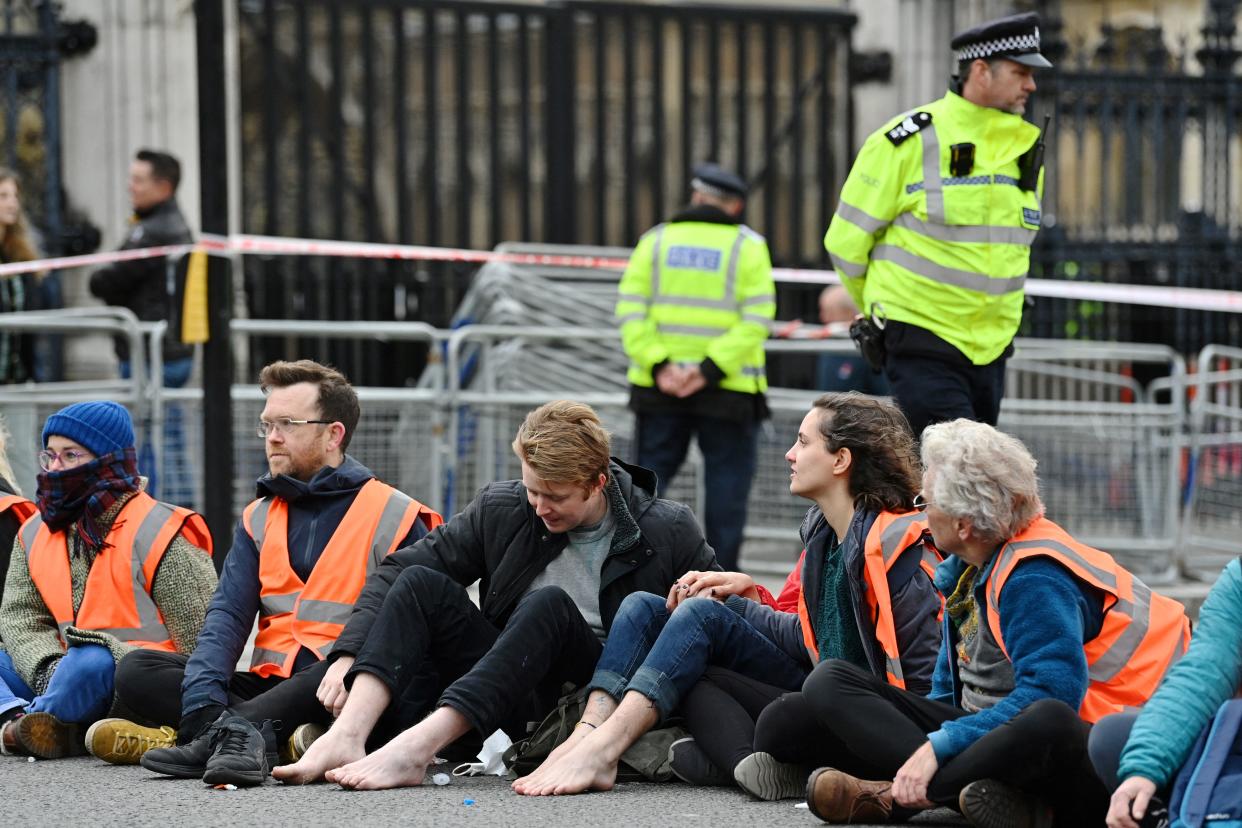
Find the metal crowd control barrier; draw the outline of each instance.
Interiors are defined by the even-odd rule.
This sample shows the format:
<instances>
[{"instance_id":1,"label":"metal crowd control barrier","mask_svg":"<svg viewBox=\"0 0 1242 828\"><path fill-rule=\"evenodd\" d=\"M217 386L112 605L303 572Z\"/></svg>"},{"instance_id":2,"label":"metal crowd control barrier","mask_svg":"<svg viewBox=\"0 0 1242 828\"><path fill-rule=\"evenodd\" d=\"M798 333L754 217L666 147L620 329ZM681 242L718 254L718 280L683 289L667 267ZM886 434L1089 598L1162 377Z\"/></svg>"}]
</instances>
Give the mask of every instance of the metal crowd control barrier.
<instances>
[{"instance_id":1,"label":"metal crowd control barrier","mask_svg":"<svg viewBox=\"0 0 1242 828\"><path fill-rule=\"evenodd\" d=\"M1181 459L1186 427L1183 359L1166 346L1019 340L1007 371L1007 393L1002 406L999 426L1023 441L1038 460L1044 501L1049 516L1087 543L1107 550L1151 583L1167 582L1177 576L1176 552L1178 536ZM1144 385L1135 373L1156 377Z\"/></svg>"},{"instance_id":2,"label":"metal crowd control barrier","mask_svg":"<svg viewBox=\"0 0 1242 828\"><path fill-rule=\"evenodd\" d=\"M1000 425L1023 440L1038 458L1048 514L1085 542L1107 549L1152 582L1173 576L1176 548L1231 553L1227 534L1238 527L1237 494L1242 488L1242 350L1219 348L1205 354L1205 366L1231 358L1230 371L1212 373L1203 368L1189 384L1180 358L1169 349L1152 346L1019 340L1010 366ZM348 451L382 477L449 515L461 508L481 485L519 474L510 444L519 422L532 407L560 396L594 404L614 438L614 454L633 457L633 423L624 376L580 359L582 344L595 351L621 348L613 328L474 325L447 332L419 323L330 322L238 319L231 329L237 335L426 341L433 346L429 366L417 388L358 388L366 412ZM140 323L124 310L0 315L0 330L102 331L127 335L133 348L145 334L151 342L151 378L0 388L0 402L30 405L40 425L50 411L75 399L109 397L129 405L156 445L156 463L171 449L186 460L182 502L201 504L202 429L200 388L166 389L160 383L159 347L166 326ZM752 488L745 554L748 568L787 571L799 552L797 530L808 504L789 494L785 454L801 419L819 392L774 388L768 393L772 419L761 429L758 471ZM232 388L236 432L234 502L237 515L254 494L254 481L266 468L262 441L252 433L264 400L254 383ZM667 494L703 510L703 473L701 459L693 449ZM848 340L770 340L768 352L854 352ZM1180 510L1183 454L1188 447L1196 473L1184 514ZM1187 437L1185 400L1188 384L1195 392L1194 421ZM179 410L182 430L168 429L168 411ZM160 445L175 431L180 442L175 448ZM1130 374L1158 377L1146 383Z\"/></svg>"},{"instance_id":3,"label":"metal crowd control barrier","mask_svg":"<svg viewBox=\"0 0 1242 828\"><path fill-rule=\"evenodd\" d=\"M142 425L150 422L151 396L146 372L141 360L134 360L134 374L128 379L86 380L0 385L0 406L11 434L9 457L19 484L25 492L33 492L38 471L34 456L41 445L41 429L48 416L70 403L96 399L110 399L128 407L141 435ZM0 314L0 331L26 335L60 333L68 335L105 334L125 337L132 353L142 353L144 331L137 317L125 307L96 307L51 311L38 311ZM145 436L148 446L152 435L149 430Z\"/></svg>"},{"instance_id":4,"label":"metal crowd control barrier","mask_svg":"<svg viewBox=\"0 0 1242 828\"><path fill-rule=\"evenodd\" d=\"M1242 348L1211 345L1200 352L1196 372L1185 380L1191 394L1189 441L1186 476L1187 488L1181 524L1182 532L1178 547L1183 573L1211 581L1231 558L1237 557L1242 547L1242 385Z\"/></svg>"}]
</instances>

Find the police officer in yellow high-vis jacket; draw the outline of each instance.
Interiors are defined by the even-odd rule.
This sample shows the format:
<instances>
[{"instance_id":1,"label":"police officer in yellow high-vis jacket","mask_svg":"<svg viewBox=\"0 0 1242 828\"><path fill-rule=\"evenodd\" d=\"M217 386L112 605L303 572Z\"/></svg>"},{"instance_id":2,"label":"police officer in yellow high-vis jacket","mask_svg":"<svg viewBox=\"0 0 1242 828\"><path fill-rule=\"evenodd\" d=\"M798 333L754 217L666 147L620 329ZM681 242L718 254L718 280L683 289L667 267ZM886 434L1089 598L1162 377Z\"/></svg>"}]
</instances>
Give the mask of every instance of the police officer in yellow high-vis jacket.
<instances>
[{"instance_id":1,"label":"police officer in yellow high-vis jacket","mask_svg":"<svg viewBox=\"0 0 1242 828\"><path fill-rule=\"evenodd\" d=\"M692 435L696 435L705 464L706 502L703 519L707 539L724 570L736 569L751 481L755 469L758 426L768 413L764 397L767 386L763 345L775 314L775 294L768 248L763 237L740 222L748 187L740 177L712 163L695 167L690 205L667 222L650 230L639 240L620 283L616 314L630 366L631 406L637 415L636 461L656 472L661 496L683 462Z\"/></svg>"},{"instance_id":2,"label":"police officer in yellow high-vis jacket","mask_svg":"<svg viewBox=\"0 0 1242 828\"><path fill-rule=\"evenodd\" d=\"M1043 145L1040 129L1023 119L1029 95L1035 91L1034 69L1052 66L1041 54L1037 15L1023 14L992 21L958 34L951 43L960 68L956 87L939 100L904 114L867 138L846 181L824 242L838 273L863 314L884 320L885 370L894 394L917 435L930 423L964 417L996 425L1004 386L1004 366L1021 319L1031 246L1040 225Z\"/></svg>"}]
</instances>

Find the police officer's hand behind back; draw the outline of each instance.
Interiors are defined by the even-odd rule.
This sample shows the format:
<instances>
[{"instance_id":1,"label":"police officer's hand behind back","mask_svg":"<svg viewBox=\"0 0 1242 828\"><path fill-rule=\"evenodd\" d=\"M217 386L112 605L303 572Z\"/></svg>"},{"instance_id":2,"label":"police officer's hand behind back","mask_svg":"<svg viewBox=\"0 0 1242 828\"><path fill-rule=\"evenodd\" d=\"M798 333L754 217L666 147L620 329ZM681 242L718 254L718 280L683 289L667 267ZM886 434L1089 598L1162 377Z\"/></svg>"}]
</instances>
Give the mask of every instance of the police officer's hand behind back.
<instances>
[{"instance_id":1,"label":"police officer's hand behind back","mask_svg":"<svg viewBox=\"0 0 1242 828\"><path fill-rule=\"evenodd\" d=\"M680 398L688 397L701 390L707 386L707 380L699 366L695 365L687 366L683 369L682 383L675 395Z\"/></svg>"},{"instance_id":2,"label":"police officer's hand behind back","mask_svg":"<svg viewBox=\"0 0 1242 828\"><path fill-rule=\"evenodd\" d=\"M316 692L316 697L326 709L335 717L339 715L348 697L348 692L345 687L343 681L346 674L352 666L355 660L353 656L343 655L335 660L325 674Z\"/></svg>"},{"instance_id":3,"label":"police officer's hand behind back","mask_svg":"<svg viewBox=\"0 0 1242 828\"><path fill-rule=\"evenodd\" d=\"M742 572L689 571L675 581L670 590L666 602L667 609L671 611L687 598L694 597L706 597L721 601L731 595L737 595L758 601L759 595L752 577Z\"/></svg>"}]
</instances>

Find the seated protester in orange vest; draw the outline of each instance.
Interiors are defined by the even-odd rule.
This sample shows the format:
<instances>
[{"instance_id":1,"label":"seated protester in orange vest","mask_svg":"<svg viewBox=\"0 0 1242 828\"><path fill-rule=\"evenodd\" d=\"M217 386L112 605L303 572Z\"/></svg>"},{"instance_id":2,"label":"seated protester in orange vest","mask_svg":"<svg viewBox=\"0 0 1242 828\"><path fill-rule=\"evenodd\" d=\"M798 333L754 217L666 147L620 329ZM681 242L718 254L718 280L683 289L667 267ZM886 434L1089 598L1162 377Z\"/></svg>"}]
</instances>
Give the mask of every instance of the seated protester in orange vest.
<instances>
[{"instance_id":1,"label":"seated protester in orange vest","mask_svg":"<svg viewBox=\"0 0 1242 828\"><path fill-rule=\"evenodd\" d=\"M8 445L10 437L2 417L0 417L0 600L3 596L3 573L7 573L11 553L18 530L22 523L37 511L35 504L23 496L20 489L16 484L15 476L8 458ZM11 709L16 709L19 703L13 700ZM0 718L8 711L0 709Z\"/></svg>"},{"instance_id":2,"label":"seated protester in orange vest","mask_svg":"<svg viewBox=\"0 0 1242 828\"><path fill-rule=\"evenodd\" d=\"M688 507L657 498L654 473L609 458L610 437L589 405L555 400L527 414L512 446L521 463L522 479L487 485L461 514L420 542L389 557L370 579L334 652L334 678L352 682L340 715L326 736L315 742L301 761L272 772L281 781L299 783L328 779L349 788L371 789L419 785L430 762L446 747L476 753L478 742L500 728L515 739L524 737L526 722L541 720L555 705L565 683L581 686L588 680L625 597L638 591L665 590L683 572L716 568L714 556ZM475 607L465 589L478 580L480 605ZM368 737L378 750L365 756Z\"/></svg>"},{"instance_id":3,"label":"seated protester in orange vest","mask_svg":"<svg viewBox=\"0 0 1242 828\"><path fill-rule=\"evenodd\" d=\"M1109 793L1092 768L1087 747L1091 724L1107 714L1143 704L1189 643L1189 625L1181 604L1154 593L1107 554L1080 543L1044 515L1034 459L1020 441L985 424L959 419L928 427L922 436L926 514L935 545L948 556L936 571L936 584L946 598L942 647L928 698L897 688L842 660L823 666L802 690L821 725L844 749L835 767L816 770L807 782L807 800L812 813L831 823L902 821L922 809L946 805L958 808L972 825L1099 825L1107 812Z\"/></svg>"},{"instance_id":4,"label":"seated protester in orange vest","mask_svg":"<svg viewBox=\"0 0 1242 828\"><path fill-rule=\"evenodd\" d=\"M260 388L268 396L256 430L264 439L269 472L257 481L257 498L243 512L193 657L167 653L138 653L123 661L117 677L118 698L146 721L165 726L180 721L176 745L143 751L145 728L126 722L111 750L106 743L96 755L116 763L138 763L155 772L185 778L201 778L212 784L260 784L275 762L276 740L296 743L330 724L333 712L316 695L329 663L325 660L369 573L389 552L418 540L442 521L437 513L377 479L371 471L345 453L361 414L356 392L339 371L309 360L271 363L259 373ZM248 672L234 671L258 616L258 632Z\"/></svg>"},{"instance_id":5,"label":"seated protester in orange vest","mask_svg":"<svg viewBox=\"0 0 1242 828\"><path fill-rule=\"evenodd\" d=\"M719 573L686 573L665 596L638 592L625 600L588 687L592 690L580 726L535 772L514 782L515 791L528 795L562 794L613 787L619 756L645 732L674 713L711 664L728 670L727 674L769 702L800 687L821 656L844 658L872 674L901 686L906 675L914 687L927 691L939 642L937 618L941 602L930 580L931 568L922 569L924 517L912 508L918 480L913 438L903 415L889 402L849 393L823 395L806 415L786 459L791 465L791 492L817 501L804 522L807 551L796 615L750 600ZM803 792L808 768L777 762L769 752L754 749L754 718L759 710L736 702L696 710L694 735L703 737L710 763L754 796L764 799L793 798ZM690 744L682 742L673 756L684 770Z\"/></svg>"},{"instance_id":6,"label":"seated protester in orange vest","mask_svg":"<svg viewBox=\"0 0 1242 828\"><path fill-rule=\"evenodd\" d=\"M793 615L732 596L725 602L790 653L807 655L807 668L841 657L893 685L920 694L928 693L940 639L941 600L930 579L940 558L930 543L924 545L926 518L912 507L919 483L917 452L906 418L892 402L852 393L830 393L819 398L802 422L796 441L785 457L790 466L790 492L813 502L800 529L805 549L775 604L778 610L791 594ZM802 694L771 683L767 675L750 676L713 665L685 698L681 711L692 738L676 742L670 755L674 774L692 784L738 785L759 799L802 798L810 768L836 762L833 743L822 731ZM697 594L693 584L685 594Z\"/></svg>"},{"instance_id":7,"label":"seated protester in orange vest","mask_svg":"<svg viewBox=\"0 0 1242 828\"><path fill-rule=\"evenodd\" d=\"M132 422L127 411L115 402L92 401L73 404L50 416L44 427L36 500L37 512L22 524L12 550L0 612L0 708L17 717L4 724L1 743L5 753L21 753L46 759L85 753L81 728L101 720L113 705L116 664L129 652L142 651L189 654L194 648L216 580L209 533L202 518L186 509L159 502L145 494L137 469Z\"/></svg>"}]
</instances>

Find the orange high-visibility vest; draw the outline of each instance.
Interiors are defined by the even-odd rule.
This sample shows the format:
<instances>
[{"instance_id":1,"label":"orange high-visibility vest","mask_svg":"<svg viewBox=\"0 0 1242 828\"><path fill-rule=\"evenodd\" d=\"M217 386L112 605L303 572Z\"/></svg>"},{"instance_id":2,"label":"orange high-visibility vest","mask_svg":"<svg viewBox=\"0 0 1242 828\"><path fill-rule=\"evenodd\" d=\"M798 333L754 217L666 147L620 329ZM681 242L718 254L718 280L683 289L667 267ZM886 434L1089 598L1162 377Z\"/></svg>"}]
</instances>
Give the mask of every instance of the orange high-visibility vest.
<instances>
[{"instance_id":1,"label":"orange high-visibility vest","mask_svg":"<svg viewBox=\"0 0 1242 828\"><path fill-rule=\"evenodd\" d=\"M20 525L31 517L37 510L36 505L31 501L19 495L11 494L0 495L0 515L12 510Z\"/></svg>"},{"instance_id":2,"label":"orange high-visibility vest","mask_svg":"<svg viewBox=\"0 0 1242 828\"><path fill-rule=\"evenodd\" d=\"M173 539L179 533L190 543L211 555L213 545L204 519L191 510L158 501L141 491L124 503L90 569L80 607L75 617L73 610L72 581L66 531L51 531L38 513L23 523L18 535L33 582L57 624L62 646L66 646L64 631L69 626L105 632L138 647L174 652L176 647L150 594L155 573Z\"/></svg>"},{"instance_id":3,"label":"orange high-visibility vest","mask_svg":"<svg viewBox=\"0 0 1242 828\"><path fill-rule=\"evenodd\" d=\"M299 648L308 647L321 660L326 657L340 634L371 571L405 538L420 515L431 530L443 523L441 515L394 488L373 479L364 484L316 562L306 584L297 576L290 563L288 544L288 505L283 499L270 497L253 501L243 512L243 526L259 550L260 614L250 671L262 676L290 677Z\"/></svg>"},{"instance_id":4,"label":"orange high-visibility vest","mask_svg":"<svg viewBox=\"0 0 1242 828\"><path fill-rule=\"evenodd\" d=\"M867 586L865 593L876 636L885 654L886 680L893 686L905 688L888 581L888 572L910 546L921 541L928 528L925 515L920 512L897 513L880 512L868 533L864 548L864 576ZM798 595L798 611L805 645L813 663L819 662L816 636L805 597L805 585ZM931 579L941 559L937 550L929 543L924 543L920 567Z\"/></svg>"},{"instance_id":5,"label":"orange high-visibility vest","mask_svg":"<svg viewBox=\"0 0 1242 828\"><path fill-rule=\"evenodd\" d=\"M1055 523L1043 517L1002 546L986 584L988 624L996 641L1008 659L1002 635L999 606L1001 593L1014 568L1022 561L1042 555L1054 559L1081 580L1106 594L1105 613L1100 633L1084 645L1089 674L1089 685L1079 711L1081 718L1092 723L1109 714L1136 708L1144 704L1156 689L1168 668L1186 652L1190 638L1190 624L1181 603L1153 592L1106 553L1077 542Z\"/></svg>"}]
</instances>

